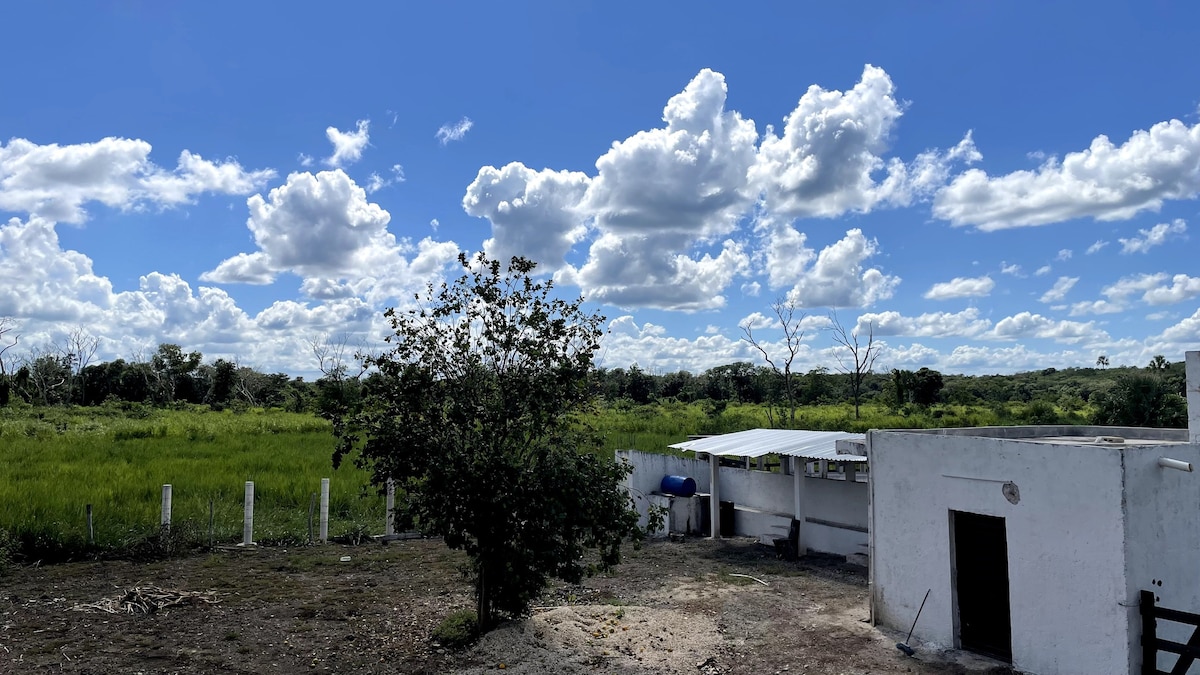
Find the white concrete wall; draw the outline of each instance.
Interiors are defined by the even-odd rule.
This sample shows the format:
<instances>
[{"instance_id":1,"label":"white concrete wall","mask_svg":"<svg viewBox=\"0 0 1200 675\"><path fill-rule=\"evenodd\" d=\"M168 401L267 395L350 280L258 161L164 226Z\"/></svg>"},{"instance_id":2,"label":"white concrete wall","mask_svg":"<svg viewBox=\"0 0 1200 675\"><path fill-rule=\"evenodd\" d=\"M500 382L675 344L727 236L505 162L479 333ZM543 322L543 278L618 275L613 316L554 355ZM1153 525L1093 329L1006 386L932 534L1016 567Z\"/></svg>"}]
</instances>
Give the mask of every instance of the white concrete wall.
<instances>
[{"instance_id":1,"label":"white concrete wall","mask_svg":"<svg viewBox=\"0 0 1200 675\"><path fill-rule=\"evenodd\" d=\"M1130 673L1141 664L1139 598L1139 590L1152 590L1161 606L1193 613L1200 613L1200 537L1200 444L1129 448L1125 450L1126 534L1127 586L1124 598L1129 625ZM1173 622L1159 620L1157 630L1160 637L1186 644L1194 628ZM1161 456L1192 463L1195 471L1189 473L1158 466L1157 461ZM1157 667L1169 673L1177 658L1173 655L1160 655Z\"/></svg>"},{"instance_id":2,"label":"white concrete wall","mask_svg":"<svg viewBox=\"0 0 1200 675\"><path fill-rule=\"evenodd\" d=\"M867 552L868 483L804 476L802 509L806 518L814 518L834 525L806 522L804 534L807 547L814 551L846 555ZM794 506L794 477L780 473L721 467L719 500L735 502L734 530L740 536L787 537ZM699 492L709 493L709 462L638 451L621 450L617 455L629 460L635 468L628 482L645 523L647 511L645 498L658 489L663 475L685 475L696 480ZM671 503L673 531L682 531L692 507L683 503L689 500L674 499ZM697 516L692 516L690 522L697 523ZM766 512L757 513L745 508Z\"/></svg>"},{"instance_id":3,"label":"white concrete wall","mask_svg":"<svg viewBox=\"0 0 1200 675\"><path fill-rule=\"evenodd\" d=\"M1042 675L1126 673L1128 661L1128 611L1120 603L1126 601L1121 452L1112 448L1053 445L1016 440L922 433L872 431L867 435L872 474L872 605L875 622L907 632L927 589L933 590L913 634L921 639L951 648L956 644L949 511L956 510L1006 518L1014 668ZM1001 492L1004 481L1017 483L1021 501L1012 505Z\"/></svg>"}]
</instances>

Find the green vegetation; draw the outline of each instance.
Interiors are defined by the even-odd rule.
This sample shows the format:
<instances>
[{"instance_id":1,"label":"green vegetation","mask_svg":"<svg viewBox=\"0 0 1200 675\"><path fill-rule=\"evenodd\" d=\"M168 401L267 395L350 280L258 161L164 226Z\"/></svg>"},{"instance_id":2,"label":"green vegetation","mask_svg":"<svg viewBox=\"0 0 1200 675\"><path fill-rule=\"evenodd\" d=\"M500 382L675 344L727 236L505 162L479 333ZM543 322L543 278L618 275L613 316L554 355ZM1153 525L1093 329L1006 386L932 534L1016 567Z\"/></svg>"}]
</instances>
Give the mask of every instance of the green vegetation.
<instances>
[{"instance_id":1,"label":"green vegetation","mask_svg":"<svg viewBox=\"0 0 1200 675\"><path fill-rule=\"evenodd\" d=\"M32 408L10 406L0 409L0 546L24 561L67 559L85 554L168 553L208 543L209 504L213 504L215 541L219 544L241 541L244 480L256 481L255 539L262 544L295 544L307 542L310 495L319 491L321 477L331 477L330 537L338 537L368 527L381 530L384 514L382 498L366 490L367 474L349 465L335 471L330 466L332 443L329 423L309 414L255 410L245 413L213 412L200 408L168 410L107 405L90 408ZM173 530L168 538L159 533L161 484L173 484ZM95 544L88 546L85 505L93 504Z\"/></svg>"},{"instance_id":2,"label":"green vegetation","mask_svg":"<svg viewBox=\"0 0 1200 675\"><path fill-rule=\"evenodd\" d=\"M476 639L478 632L478 624L475 611L471 610L458 610L447 616L432 632L431 636L433 640L448 648L458 649L468 646Z\"/></svg>"}]
</instances>

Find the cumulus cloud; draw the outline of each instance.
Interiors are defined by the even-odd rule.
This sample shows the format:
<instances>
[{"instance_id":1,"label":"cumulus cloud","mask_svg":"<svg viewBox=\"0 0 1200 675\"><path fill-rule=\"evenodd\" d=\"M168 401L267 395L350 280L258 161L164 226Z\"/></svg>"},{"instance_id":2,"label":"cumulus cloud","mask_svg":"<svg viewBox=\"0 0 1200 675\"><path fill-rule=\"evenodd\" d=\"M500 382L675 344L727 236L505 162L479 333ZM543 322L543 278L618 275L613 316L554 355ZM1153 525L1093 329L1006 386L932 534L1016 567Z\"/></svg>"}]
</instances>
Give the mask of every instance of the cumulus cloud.
<instances>
[{"instance_id":1,"label":"cumulus cloud","mask_svg":"<svg viewBox=\"0 0 1200 675\"><path fill-rule=\"evenodd\" d=\"M909 203L917 195L929 194L947 180L951 162L974 162L981 158L969 134L956 146L947 152L929 151L917 157L910 166L895 158L885 162L882 156L892 131L903 110L895 97L893 81L883 69L867 65L857 85L845 92L811 86L785 120L781 136L769 125L761 143L757 159L749 175L762 194L765 208L770 213L787 218L836 216L849 212L867 212L881 202Z\"/></svg>"},{"instance_id":2,"label":"cumulus cloud","mask_svg":"<svg viewBox=\"0 0 1200 675\"><path fill-rule=\"evenodd\" d=\"M942 300L970 297L983 297L989 295L996 285L994 281L990 276L986 276L973 278L957 277L947 282L935 283L924 295L925 299Z\"/></svg>"},{"instance_id":3,"label":"cumulus cloud","mask_svg":"<svg viewBox=\"0 0 1200 675\"><path fill-rule=\"evenodd\" d=\"M1040 302L1045 303L1053 303L1062 301L1066 295L1076 284L1079 280L1079 277L1064 277L1059 278L1053 286L1041 296Z\"/></svg>"},{"instance_id":4,"label":"cumulus cloud","mask_svg":"<svg viewBox=\"0 0 1200 675\"><path fill-rule=\"evenodd\" d=\"M1145 273L1121 278L1116 282L1101 289L1101 294L1107 299L1076 303L1071 308L1071 315L1118 313L1128 309L1135 297L1152 306L1172 304L1189 300L1200 295L1200 278L1191 277L1185 274L1177 274L1172 277L1165 273Z\"/></svg>"},{"instance_id":5,"label":"cumulus cloud","mask_svg":"<svg viewBox=\"0 0 1200 675\"><path fill-rule=\"evenodd\" d=\"M250 213L247 225L258 247L257 251L239 254L222 262L215 269L201 275L201 280L225 283L270 283L279 272L290 271L302 277L325 281L343 279L372 280L376 289L389 288L398 280L433 274L457 255L458 247L452 242L422 241L416 248L417 256L410 261L404 256L415 251L408 241L399 241L386 229L391 215L378 205L368 201L366 192L341 170L291 174L285 184L272 189L266 197L254 195L247 202Z\"/></svg>"},{"instance_id":6,"label":"cumulus cloud","mask_svg":"<svg viewBox=\"0 0 1200 675\"><path fill-rule=\"evenodd\" d=\"M1019 277L1023 276L1020 265L1015 263L1011 264L1002 261L1000 272L1003 274Z\"/></svg>"},{"instance_id":7,"label":"cumulus cloud","mask_svg":"<svg viewBox=\"0 0 1200 675\"><path fill-rule=\"evenodd\" d=\"M333 146L333 154L323 161L329 166L336 168L343 167L358 161L369 142L369 120L359 120L356 125L356 129L352 131L342 131L332 126L326 129L327 138Z\"/></svg>"},{"instance_id":8,"label":"cumulus cloud","mask_svg":"<svg viewBox=\"0 0 1200 675\"><path fill-rule=\"evenodd\" d=\"M455 123L447 123L442 125L437 131L435 135L438 140L443 146L453 141L458 141L462 139L473 126L474 122L465 116Z\"/></svg>"},{"instance_id":9,"label":"cumulus cloud","mask_svg":"<svg viewBox=\"0 0 1200 675\"><path fill-rule=\"evenodd\" d=\"M984 333L991 327L991 323L985 319L980 319L978 308L969 308L961 312L953 313L945 312L927 313L912 317L904 316L898 312L890 311L863 314L858 317L856 328L859 334L865 334L870 329L875 336L942 337L976 337Z\"/></svg>"},{"instance_id":10,"label":"cumulus cloud","mask_svg":"<svg viewBox=\"0 0 1200 675\"><path fill-rule=\"evenodd\" d=\"M1108 338L1107 334L1093 322L1081 322L1065 320L1058 321L1041 315L1028 312L1022 312L997 321L990 335L993 339L1010 340L1032 338L1051 339L1060 342L1071 343Z\"/></svg>"},{"instance_id":11,"label":"cumulus cloud","mask_svg":"<svg viewBox=\"0 0 1200 675\"><path fill-rule=\"evenodd\" d=\"M1045 265L1040 267L1035 271L1034 276L1043 276L1050 273L1052 271L1052 267L1049 265Z\"/></svg>"},{"instance_id":12,"label":"cumulus cloud","mask_svg":"<svg viewBox=\"0 0 1200 675\"><path fill-rule=\"evenodd\" d=\"M1073 256L1073 251L1070 249L1060 249L1056 255L1055 260L1060 261L1065 261L1070 260Z\"/></svg>"},{"instance_id":13,"label":"cumulus cloud","mask_svg":"<svg viewBox=\"0 0 1200 675\"><path fill-rule=\"evenodd\" d=\"M1177 274L1172 277L1170 286L1161 286L1146 290L1142 297L1147 304L1155 306L1178 303L1200 296L1200 277L1191 277L1185 274Z\"/></svg>"},{"instance_id":14,"label":"cumulus cloud","mask_svg":"<svg viewBox=\"0 0 1200 675\"><path fill-rule=\"evenodd\" d=\"M84 204L95 202L117 209L134 210L148 206L171 207L189 203L200 193L245 194L252 192L275 175L271 170L246 171L236 161L212 162L187 150L181 151L175 170L165 170L149 160L152 145L142 140L108 137L96 142L61 146L57 144L39 145L18 137L0 146L0 210L35 214L53 221L79 224L88 219Z\"/></svg>"},{"instance_id":15,"label":"cumulus cloud","mask_svg":"<svg viewBox=\"0 0 1200 675\"><path fill-rule=\"evenodd\" d=\"M843 238L824 248L817 254L804 246L804 236L800 234L794 254L805 263L796 266L783 255L774 258L768 251L768 273L772 287L791 286L786 298L802 308L821 307L865 307L892 296L901 279L896 276L887 274L876 268L866 268L864 262L878 252L878 242L866 237L859 228L847 230ZM783 237L791 237L785 231L793 228L785 225Z\"/></svg>"},{"instance_id":16,"label":"cumulus cloud","mask_svg":"<svg viewBox=\"0 0 1200 675\"><path fill-rule=\"evenodd\" d=\"M1086 255L1091 255L1097 253L1107 246L1110 242L1103 240L1098 240L1088 247L1085 252Z\"/></svg>"},{"instance_id":17,"label":"cumulus cloud","mask_svg":"<svg viewBox=\"0 0 1200 675\"><path fill-rule=\"evenodd\" d=\"M1160 223L1149 229L1139 229L1139 236L1128 238L1119 238L1118 240L1122 247L1121 253L1125 254L1140 253L1146 253L1152 248L1163 244L1174 235L1183 235L1187 229L1186 222L1181 219L1177 219L1170 223Z\"/></svg>"},{"instance_id":18,"label":"cumulus cloud","mask_svg":"<svg viewBox=\"0 0 1200 675\"><path fill-rule=\"evenodd\" d=\"M599 236L591 244L587 260L581 267L565 266L561 278L579 285L589 297L624 306L649 306L690 310L723 306L725 299L722 292L735 277L748 271L749 260L740 243L722 237L737 228L738 218L752 205L754 196L745 174L754 161L757 135L753 123L724 108L727 92L724 77L706 68L665 104L662 117L665 125L616 142L596 163L597 174L589 183L578 209L590 217ZM693 257L694 246L720 244L720 253Z\"/></svg>"},{"instance_id":19,"label":"cumulus cloud","mask_svg":"<svg viewBox=\"0 0 1200 675\"><path fill-rule=\"evenodd\" d=\"M1067 154L1061 161L1051 156L1035 171L1024 170L994 177L978 169L968 169L936 194L933 207L934 215L956 226L973 225L983 230L1041 225L1086 217L1102 221L1126 220L1143 211L1158 211L1165 200L1193 199L1200 193L1200 125L1188 126L1177 120L1155 124L1149 131L1139 130L1120 146L1114 145L1107 136L1097 136L1086 150Z\"/></svg>"},{"instance_id":20,"label":"cumulus cloud","mask_svg":"<svg viewBox=\"0 0 1200 675\"><path fill-rule=\"evenodd\" d=\"M579 205L591 181L585 174L577 172L543 170L535 171L515 161L499 169L489 166L481 168L473 182L467 187L462 203L464 210L470 215L487 218L492 223L492 237L484 242L484 249L495 259L506 260L516 255L523 255L541 264L543 270L554 271L562 265L564 256L587 232L586 217Z\"/></svg>"}]
</instances>

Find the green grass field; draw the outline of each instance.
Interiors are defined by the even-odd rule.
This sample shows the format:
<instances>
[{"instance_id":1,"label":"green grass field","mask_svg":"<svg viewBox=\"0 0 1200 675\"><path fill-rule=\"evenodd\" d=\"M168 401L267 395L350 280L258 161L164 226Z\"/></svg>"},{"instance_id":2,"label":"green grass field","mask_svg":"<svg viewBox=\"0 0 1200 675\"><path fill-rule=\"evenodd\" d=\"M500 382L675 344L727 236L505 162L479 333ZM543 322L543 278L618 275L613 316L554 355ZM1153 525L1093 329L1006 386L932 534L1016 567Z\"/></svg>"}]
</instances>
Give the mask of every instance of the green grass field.
<instances>
[{"instance_id":1,"label":"green grass field","mask_svg":"<svg viewBox=\"0 0 1200 675\"><path fill-rule=\"evenodd\" d=\"M335 471L330 463L333 444L328 423L313 416L273 411L243 413L151 410L138 408L128 411L103 407L94 409L0 410L0 528L25 559L36 556L54 559L75 556L87 551L118 552L152 543L159 530L162 484L172 484L174 545L207 544L209 533L210 500L217 543L241 541L245 480L255 481L255 539L261 543L306 543L310 495L319 492L321 478L331 478L330 536L383 532L384 499L367 486L367 474L348 461ZM93 504L95 546L87 546L86 505Z\"/></svg>"},{"instance_id":2,"label":"green grass field","mask_svg":"<svg viewBox=\"0 0 1200 675\"><path fill-rule=\"evenodd\" d=\"M23 560L62 560L92 554L168 554L177 549L208 544L210 501L216 544L241 541L244 481L255 481L255 539L262 544L296 545L307 542L310 495L319 492L321 478L331 478L330 537L381 534L384 521L384 499L368 483L367 473L347 461L336 472L331 465L333 442L329 423L312 415L260 410L212 412L203 407L164 411L135 405L107 405L93 408L0 407L0 563L9 554ZM602 439L602 451L628 448L656 452L672 452L666 447L693 434L723 433L769 426L765 408L756 405L664 402L641 406L618 404L601 408L590 422ZM1036 423L1035 415L1051 415L1065 423L1082 423L1085 413L1012 404L987 407L940 405L930 409L893 410L866 404L857 420L849 404L799 408L796 429L863 431L872 428L909 428ZM159 527L162 484L173 485L172 536L163 538ZM93 504L95 544L88 544L85 512Z\"/></svg>"}]
</instances>

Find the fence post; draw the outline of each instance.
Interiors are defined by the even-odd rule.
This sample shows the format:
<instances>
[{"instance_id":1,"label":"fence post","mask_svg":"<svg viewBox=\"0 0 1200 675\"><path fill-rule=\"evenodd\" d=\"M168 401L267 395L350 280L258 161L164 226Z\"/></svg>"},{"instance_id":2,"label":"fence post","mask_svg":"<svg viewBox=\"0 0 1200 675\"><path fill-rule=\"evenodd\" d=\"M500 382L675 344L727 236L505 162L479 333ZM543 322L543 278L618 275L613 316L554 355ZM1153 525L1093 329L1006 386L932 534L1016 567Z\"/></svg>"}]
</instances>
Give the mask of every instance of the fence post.
<instances>
[{"instance_id":1,"label":"fence post","mask_svg":"<svg viewBox=\"0 0 1200 675\"><path fill-rule=\"evenodd\" d=\"M93 524L93 505L89 503L90 504L86 504L86 520L88 543L90 547L95 545L94 527Z\"/></svg>"},{"instance_id":2,"label":"fence post","mask_svg":"<svg viewBox=\"0 0 1200 675\"><path fill-rule=\"evenodd\" d=\"M215 544L215 530L214 532L215 516L214 499L210 497L209 504L209 523L208 521L209 548L212 549Z\"/></svg>"},{"instance_id":3,"label":"fence post","mask_svg":"<svg viewBox=\"0 0 1200 675\"><path fill-rule=\"evenodd\" d=\"M161 514L161 526L166 530L170 530L172 515L172 484L162 484Z\"/></svg>"},{"instance_id":4,"label":"fence post","mask_svg":"<svg viewBox=\"0 0 1200 675\"><path fill-rule=\"evenodd\" d=\"M1140 591L1140 611L1142 622L1142 633L1141 637L1142 653L1142 675L1152 675L1157 672L1157 642L1154 593L1150 591Z\"/></svg>"},{"instance_id":5,"label":"fence post","mask_svg":"<svg viewBox=\"0 0 1200 675\"><path fill-rule=\"evenodd\" d=\"M321 544L326 544L328 539L329 498L330 484L330 479L324 477L321 481L320 511L319 534L319 539Z\"/></svg>"},{"instance_id":6,"label":"fence post","mask_svg":"<svg viewBox=\"0 0 1200 675\"><path fill-rule=\"evenodd\" d=\"M395 534L394 527L395 488L394 480L389 478L387 482L385 506L386 510L385 521L385 536L391 536Z\"/></svg>"},{"instance_id":7,"label":"fence post","mask_svg":"<svg viewBox=\"0 0 1200 675\"><path fill-rule=\"evenodd\" d=\"M243 531L243 539L242 546L249 546L253 545L253 523L254 501L254 481L245 481L245 488L244 516Z\"/></svg>"}]
</instances>

